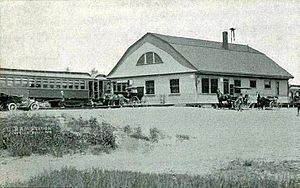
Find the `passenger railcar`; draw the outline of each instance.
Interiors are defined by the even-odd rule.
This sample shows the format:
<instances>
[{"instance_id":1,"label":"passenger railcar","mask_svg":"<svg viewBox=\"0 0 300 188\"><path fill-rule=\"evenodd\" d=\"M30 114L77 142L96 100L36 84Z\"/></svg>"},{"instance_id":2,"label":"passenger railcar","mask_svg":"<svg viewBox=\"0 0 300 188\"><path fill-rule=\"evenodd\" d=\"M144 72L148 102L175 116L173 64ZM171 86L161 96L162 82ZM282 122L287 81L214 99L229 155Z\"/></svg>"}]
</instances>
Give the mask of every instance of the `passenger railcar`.
<instances>
[{"instance_id":1,"label":"passenger railcar","mask_svg":"<svg viewBox=\"0 0 300 188\"><path fill-rule=\"evenodd\" d=\"M37 100L42 100L49 101L52 105L56 106L57 101L63 97L66 99L87 100L92 99L99 99L104 96L106 81L107 83L105 76L100 74L93 78L91 76L89 73L79 72L57 71L26 70L0 68L0 92L5 93L9 95L13 95L22 96L29 98L33 98Z\"/></svg>"}]
</instances>

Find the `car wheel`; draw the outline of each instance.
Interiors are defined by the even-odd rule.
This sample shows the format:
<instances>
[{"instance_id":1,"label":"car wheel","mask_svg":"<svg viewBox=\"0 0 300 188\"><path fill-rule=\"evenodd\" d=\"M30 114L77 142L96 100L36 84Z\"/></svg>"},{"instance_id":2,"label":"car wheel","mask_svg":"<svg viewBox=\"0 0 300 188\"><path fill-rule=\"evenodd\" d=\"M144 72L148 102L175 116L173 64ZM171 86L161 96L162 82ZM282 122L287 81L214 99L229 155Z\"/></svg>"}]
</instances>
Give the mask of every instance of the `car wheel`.
<instances>
[{"instance_id":1,"label":"car wheel","mask_svg":"<svg viewBox=\"0 0 300 188\"><path fill-rule=\"evenodd\" d=\"M34 110L32 111L37 110L39 109L39 105L37 103L33 103L32 105L31 103L30 110Z\"/></svg>"},{"instance_id":2,"label":"car wheel","mask_svg":"<svg viewBox=\"0 0 300 188\"><path fill-rule=\"evenodd\" d=\"M12 103L8 104L8 109L9 111L13 111L17 110L17 105L15 103Z\"/></svg>"}]
</instances>

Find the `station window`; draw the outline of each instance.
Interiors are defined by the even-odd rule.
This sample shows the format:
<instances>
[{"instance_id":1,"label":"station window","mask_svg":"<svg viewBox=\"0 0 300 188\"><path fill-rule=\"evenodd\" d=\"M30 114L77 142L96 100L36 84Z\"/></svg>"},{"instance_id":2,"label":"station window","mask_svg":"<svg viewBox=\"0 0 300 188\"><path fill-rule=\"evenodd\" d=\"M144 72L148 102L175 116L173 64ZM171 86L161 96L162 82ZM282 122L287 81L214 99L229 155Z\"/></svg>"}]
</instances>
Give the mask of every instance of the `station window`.
<instances>
[{"instance_id":1,"label":"station window","mask_svg":"<svg viewBox=\"0 0 300 188\"><path fill-rule=\"evenodd\" d=\"M146 94L155 94L155 85L154 80L150 80L145 82L146 88Z\"/></svg>"},{"instance_id":2,"label":"station window","mask_svg":"<svg viewBox=\"0 0 300 188\"><path fill-rule=\"evenodd\" d=\"M218 87L218 79L211 79L211 93L217 93Z\"/></svg>"},{"instance_id":3,"label":"station window","mask_svg":"<svg viewBox=\"0 0 300 188\"><path fill-rule=\"evenodd\" d=\"M118 83L117 86L117 91L121 91L122 87L121 88L121 83Z\"/></svg>"},{"instance_id":4,"label":"station window","mask_svg":"<svg viewBox=\"0 0 300 188\"><path fill-rule=\"evenodd\" d=\"M116 91L117 87L115 82L113 82L113 91Z\"/></svg>"},{"instance_id":5,"label":"station window","mask_svg":"<svg viewBox=\"0 0 300 188\"><path fill-rule=\"evenodd\" d=\"M148 53L144 53L142 56L141 55L137 62L137 65L154 64L163 63L162 59L155 53L153 52L146 52Z\"/></svg>"},{"instance_id":6,"label":"station window","mask_svg":"<svg viewBox=\"0 0 300 188\"><path fill-rule=\"evenodd\" d=\"M223 90L224 94L229 94L229 80L228 79L224 79L223 84L223 88L224 86Z\"/></svg>"},{"instance_id":7,"label":"station window","mask_svg":"<svg viewBox=\"0 0 300 188\"><path fill-rule=\"evenodd\" d=\"M170 82L170 92L173 93L180 93L179 86L179 79L171 79Z\"/></svg>"},{"instance_id":8,"label":"station window","mask_svg":"<svg viewBox=\"0 0 300 188\"><path fill-rule=\"evenodd\" d=\"M202 93L209 93L209 79L207 78L202 78L201 83L202 81Z\"/></svg>"},{"instance_id":9,"label":"station window","mask_svg":"<svg viewBox=\"0 0 300 188\"><path fill-rule=\"evenodd\" d=\"M271 89L271 81L269 80L265 80L264 83L264 88L267 89Z\"/></svg>"},{"instance_id":10,"label":"station window","mask_svg":"<svg viewBox=\"0 0 300 188\"><path fill-rule=\"evenodd\" d=\"M234 87L235 85L234 92L237 93L241 93L241 87L240 89L241 85L241 80L234 80Z\"/></svg>"},{"instance_id":11,"label":"station window","mask_svg":"<svg viewBox=\"0 0 300 188\"><path fill-rule=\"evenodd\" d=\"M128 88L128 83L122 83L122 91L126 91L127 86Z\"/></svg>"},{"instance_id":12,"label":"station window","mask_svg":"<svg viewBox=\"0 0 300 188\"><path fill-rule=\"evenodd\" d=\"M256 88L256 80L250 80L250 88Z\"/></svg>"}]
</instances>

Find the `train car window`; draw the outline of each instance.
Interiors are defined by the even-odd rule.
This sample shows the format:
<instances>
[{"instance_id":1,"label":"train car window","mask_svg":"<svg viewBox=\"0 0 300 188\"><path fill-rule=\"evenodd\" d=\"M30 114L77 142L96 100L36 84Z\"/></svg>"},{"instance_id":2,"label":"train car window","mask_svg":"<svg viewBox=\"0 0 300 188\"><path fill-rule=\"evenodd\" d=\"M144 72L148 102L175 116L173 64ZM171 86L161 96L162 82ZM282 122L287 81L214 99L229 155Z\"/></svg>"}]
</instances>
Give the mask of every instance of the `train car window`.
<instances>
[{"instance_id":1,"label":"train car window","mask_svg":"<svg viewBox=\"0 0 300 188\"><path fill-rule=\"evenodd\" d=\"M80 82L80 89L85 89L85 82L86 81L82 80Z\"/></svg>"},{"instance_id":2,"label":"train car window","mask_svg":"<svg viewBox=\"0 0 300 188\"><path fill-rule=\"evenodd\" d=\"M60 79L56 79L55 88L61 88L61 80Z\"/></svg>"},{"instance_id":3,"label":"train car window","mask_svg":"<svg viewBox=\"0 0 300 188\"><path fill-rule=\"evenodd\" d=\"M68 87L69 89L73 89L74 84L73 86L73 80L69 80L68 83Z\"/></svg>"},{"instance_id":4,"label":"train car window","mask_svg":"<svg viewBox=\"0 0 300 188\"><path fill-rule=\"evenodd\" d=\"M29 78L29 86L31 87L35 87L35 82L34 78Z\"/></svg>"},{"instance_id":5,"label":"train car window","mask_svg":"<svg viewBox=\"0 0 300 188\"><path fill-rule=\"evenodd\" d=\"M43 88L48 88L48 79L43 79Z\"/></svg>"},{"instance_id":6,"label":"train car window","mask_svg":"<svg viewBox=\"0 0 300 188\"><path fill-rule=\"evenodd\" d=\"M78 90L79 88L79 80L75 80L74 83L74 89Z\"/></svg>"},{"instance_id":7,"label":"train car window","mask_svg":"<svg viewBox=\"0 0 300 188\"><path fill-rule=\"evenodd\" d=\"M63 81L62 83L62 87L63 89L67 89L67 85L68 85L67 81Z\"/></svg>"},{"instance_id":8,"label":"train car window","mask_svg":"<svg viewBox=\"0 0 300 188\"><path fill-rule=\"evenodd\" d=\"M7 86L13 86L13 78L7 78Z\"/></svg>"},{"instance_id":9,"label":"train car window","mask_svg":"<svg viewBox=\"0 0 300 188\"><path fill-rule=\"evenodd\" d=\"M0 86L5 86L6 84L6 78L4 77L0 77Z\"/></svg>"},{"instance_id":10,"label":"train car window","mask_svg":"<svg viewBox=\"0 0 300 188\"><path fill-rule=\"evenodd\" d=\"M41 88L42 82L40 79L36 79L35 86L35 87L40 88Z\"/></svg>"},{"instance_id":11,"label":"train car window","mask_svg":"<svg viewBox=\"0 0 300 188\"><path fill-rule=\"evenodd\" d=\"M28 87L28 79L26 78L22 78L22 87Z\"/></svg>"},{"instance_id":12,"label":"train car window","mask_svg":"<svg viewBox=\"0 0 300 188\"><path fill-rule=\"evenodd\" d=\"M14 85L14 86L19 87L21 87L21 78L15 78Z\"/></svg>"},{"instance_id":13,"label":"train car window","mask_svg":"<svg viewBox=\"0 0 300 188\"><path fill-rule=\"evenodd\" d=\"M54 88L55 86L55 80L53 79L49 79L49 88Z\"/></svg>"}]
</instances>

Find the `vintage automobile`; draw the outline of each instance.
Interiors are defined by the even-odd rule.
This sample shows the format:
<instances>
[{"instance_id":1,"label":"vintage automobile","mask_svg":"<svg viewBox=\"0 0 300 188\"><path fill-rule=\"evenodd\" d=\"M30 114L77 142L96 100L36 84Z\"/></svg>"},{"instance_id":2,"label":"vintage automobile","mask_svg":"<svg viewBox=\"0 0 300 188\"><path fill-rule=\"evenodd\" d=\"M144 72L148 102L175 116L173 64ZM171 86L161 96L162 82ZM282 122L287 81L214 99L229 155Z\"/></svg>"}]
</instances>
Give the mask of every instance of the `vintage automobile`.
<instances>
[{"instance_id":1,"label":"vintage automobile","mask_svg":"<svg viewBox=\"0 0 300 188\"><path fill-rule=\"evenodd\" d=\"M3 110L7 110L11 111L19 109L28 110L38 110L39 108L39 104L33 99L25 98L22 96L16 96L8 95L4 93L0 93L0 109Z\"/></svg>"}]
</instances>

